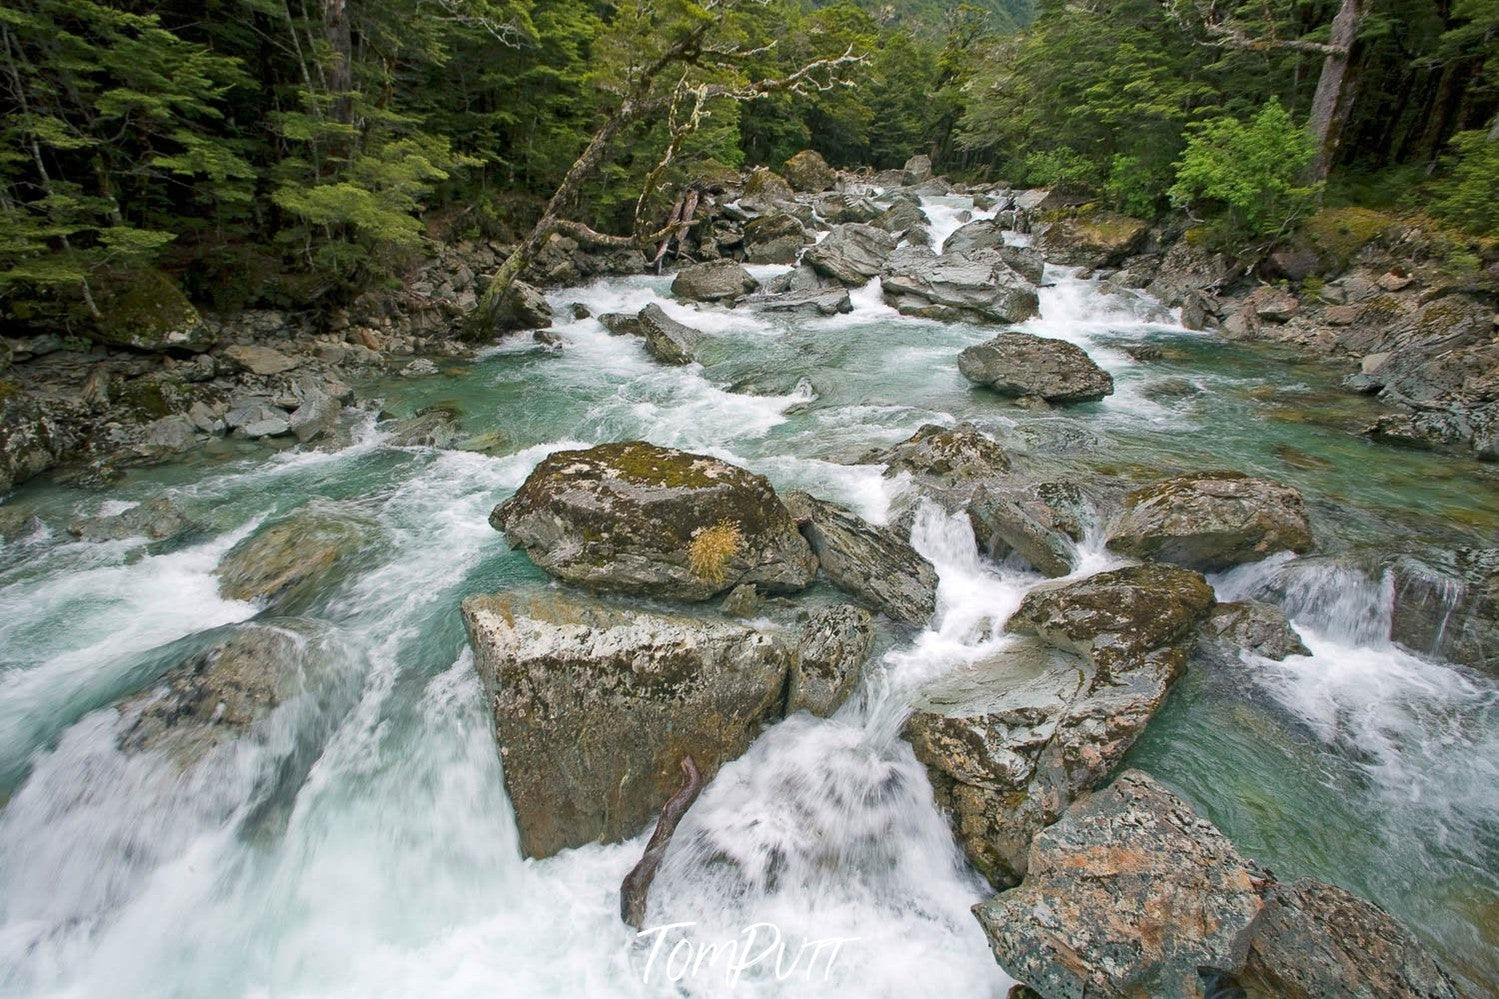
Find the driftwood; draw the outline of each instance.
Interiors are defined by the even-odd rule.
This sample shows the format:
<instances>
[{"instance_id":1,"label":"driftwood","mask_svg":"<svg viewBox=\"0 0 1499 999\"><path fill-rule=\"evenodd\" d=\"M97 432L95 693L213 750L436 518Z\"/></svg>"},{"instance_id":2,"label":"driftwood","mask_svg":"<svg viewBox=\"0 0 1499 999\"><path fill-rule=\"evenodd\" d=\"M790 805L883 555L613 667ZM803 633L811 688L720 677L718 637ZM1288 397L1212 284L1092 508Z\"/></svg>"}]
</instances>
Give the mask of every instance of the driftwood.
<instances>
[{"instance_id":1,"label":"driftwood","mask_svg":"<svg viewBox=\"0 0 1499 999\"><path fill-rule=\"evenodd\" d=\"M684 756L681 763L683 774L683 785L663 806L655 829L640 860L621 883L621 916L624 922L638 930L643 924L646 912L649 888L665 855L669 843L681 819L696 799L704 786L704 780L694 760L689 756Z\"/></svg>"}]
</instances>

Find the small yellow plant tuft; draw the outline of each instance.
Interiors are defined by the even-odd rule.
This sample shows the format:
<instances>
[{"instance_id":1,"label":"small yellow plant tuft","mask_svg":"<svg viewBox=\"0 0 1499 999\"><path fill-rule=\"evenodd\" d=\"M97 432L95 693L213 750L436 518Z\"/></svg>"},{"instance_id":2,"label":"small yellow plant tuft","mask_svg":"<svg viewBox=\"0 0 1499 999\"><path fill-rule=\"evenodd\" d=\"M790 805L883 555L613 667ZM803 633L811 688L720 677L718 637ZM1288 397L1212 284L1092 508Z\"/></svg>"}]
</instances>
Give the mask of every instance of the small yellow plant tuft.
<instances>
[{"instance_id":1,"label":"small yellow plant tuft","mask_svg":"<svg viewBox=\"0 0 1499 999\"><path fill-rule=\"evenodd\" d=\"M701 529L694 535L689 548L690 568L694 575L715 585L721 585L725 580L728 563L743 548L743 538L739 525L728 521L724 521L712 526Z\"/></svg>"}]
</instances>

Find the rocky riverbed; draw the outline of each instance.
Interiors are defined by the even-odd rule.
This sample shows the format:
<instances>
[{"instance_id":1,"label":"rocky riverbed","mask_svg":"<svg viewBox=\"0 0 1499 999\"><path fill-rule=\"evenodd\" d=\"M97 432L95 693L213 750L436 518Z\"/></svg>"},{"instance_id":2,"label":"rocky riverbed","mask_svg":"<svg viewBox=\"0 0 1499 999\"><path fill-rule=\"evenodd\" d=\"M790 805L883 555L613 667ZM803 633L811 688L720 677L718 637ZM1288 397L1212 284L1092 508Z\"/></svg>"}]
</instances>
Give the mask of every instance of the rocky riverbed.
<instances>
[{"instance_id":1,"label":"rocky riverbed","mask_svg":"<svg viewBox=\"0 0 1499 999\"><path fill-rule=\"evenodd\" d=\"M891 176L757 175L715 193L675 272L625 275L632 262L554 240L506 321L538 329L472 345L454 335L495 248L458 247L429 262L401 302L368 302L312 329L290 314L203 318L190 341L13 349L5 445L12 490L1 504L0 893L0 990L17 994L184 992L659 995L676 987L619 915L619 886L690 755L710 782L683 819L650 890L645 919L705 946L765 922L794 943L845 937L844 960L817 981L750 968L740 987L756 994L1003 994L1018 981L1043 996L1098 995L1486 995L1499 975L1491 931L1499 822L1493 473L1478 435L1423 437L1456 454L1393 447L1368 427L1438 411L1483 427L1482 377L1443 397L1445 372L1474 369L1481 300L1414 267L1388 295L1409 312L1396 338L1308 351L1338 293L1364 309L1357 274L1391 266L1395 246L1375 246L1314 305L1252 289L1147 225L1072 209L1043 192L956 192L917 162ZM1429 336L1435 301L1462 312L1450 340ZM712 971L679 983L690 994L719 994Z\"/></svg>"}]
</instances>

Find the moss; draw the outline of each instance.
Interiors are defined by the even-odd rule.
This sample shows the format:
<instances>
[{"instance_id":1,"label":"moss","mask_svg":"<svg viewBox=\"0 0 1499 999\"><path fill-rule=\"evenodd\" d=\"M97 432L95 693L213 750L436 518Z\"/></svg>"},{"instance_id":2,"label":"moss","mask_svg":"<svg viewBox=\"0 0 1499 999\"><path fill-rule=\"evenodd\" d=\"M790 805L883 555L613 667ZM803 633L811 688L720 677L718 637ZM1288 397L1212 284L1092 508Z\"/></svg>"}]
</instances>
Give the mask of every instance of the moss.
<instances>
[{"instance_id":1,"label":"moss","mask_svg":"<svg viewBox=\"0 0 1499 999\"><path fill-rule=\"evenodd\" d=\"M668 488L708 488L718 484L720 480L708 475L698 463L709 459L688 453L659 447L642 441L599 446L590 453L593 458L618 471L625 480L638 484Z\"/></svg>"},{"instance_id":2,"label":"moss","mask_svg":"<svg viewBox=\"0 0 1499 999\"><path fill-rule=\"evenodd\" d=\"M124 383L120 388L117 400L121 405L147 420L153 420L186 410L191 403L191 395L187 384L180 378L162 374L156 374L133 379Z\"/></svg>"},{"instance_id":3,"label":"moss","mask_svg":"<svg viewBox=\"0 0 1499 999\"><path fill-rule=\"evenodd\" d=\"M1301 235L1309 246L1337 270L1346 270L1354 255L1397 222L1393 215L1364 207L1323 208L1308 218L1303 225Z\"/></svg>"}]
</instances>

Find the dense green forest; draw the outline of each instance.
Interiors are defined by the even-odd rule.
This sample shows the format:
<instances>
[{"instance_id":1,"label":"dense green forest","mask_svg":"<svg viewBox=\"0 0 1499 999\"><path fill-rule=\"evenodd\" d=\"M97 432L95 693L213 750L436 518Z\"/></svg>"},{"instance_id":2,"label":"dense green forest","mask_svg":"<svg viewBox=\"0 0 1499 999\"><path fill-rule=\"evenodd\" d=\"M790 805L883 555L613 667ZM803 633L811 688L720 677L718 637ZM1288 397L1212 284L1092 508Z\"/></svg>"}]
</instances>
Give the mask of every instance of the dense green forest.
<instances>
[{"instance_id":1,"label":"dense green forest","mask_svg":"<svg viewBox=\"0 0 1499 999\"><path fill-rule=\"evenodd\" d=\"M925 2L813 5L795 0L595 3L582 0L254 0L159 3L17 0L0 11L6 113L0 155L0 284L8 323L48 322L95 314L119 276L158 267L211 307L331 302L391 276L433 236L516 238L657 58L679 94L706 93L685 129L677 103L621 126L578 193L578 210L599 230L628 232L645 177L665 191L815 148L836 166L891 167L922 151L953 177L1067 187L1139 216L1183 208L1216 221L1225 240L1283 236L1319 202L1423 212L1477 237L1499 229L1499 0L1267 0L1239 7L1200 0L1039 0L951 6ZM843 52L855 56L808 87L754 91L754 85ZM692 33L695 49L669 57L672 43ZM667 145L675 151L667 170L656 170Z\"/></svg>"}]
</instances>

